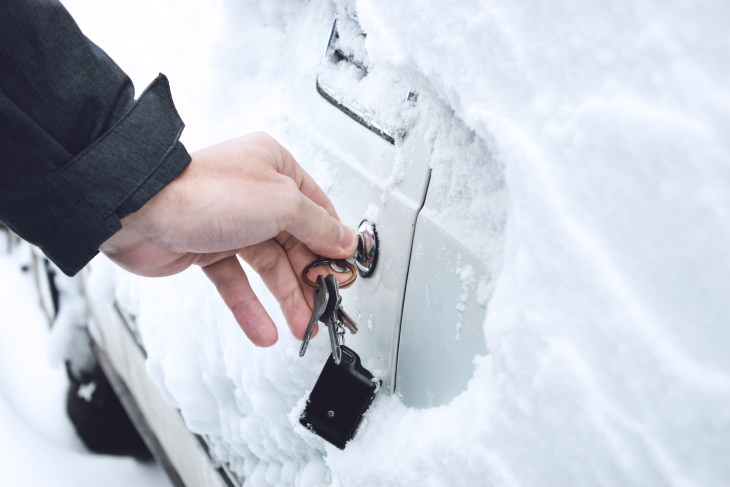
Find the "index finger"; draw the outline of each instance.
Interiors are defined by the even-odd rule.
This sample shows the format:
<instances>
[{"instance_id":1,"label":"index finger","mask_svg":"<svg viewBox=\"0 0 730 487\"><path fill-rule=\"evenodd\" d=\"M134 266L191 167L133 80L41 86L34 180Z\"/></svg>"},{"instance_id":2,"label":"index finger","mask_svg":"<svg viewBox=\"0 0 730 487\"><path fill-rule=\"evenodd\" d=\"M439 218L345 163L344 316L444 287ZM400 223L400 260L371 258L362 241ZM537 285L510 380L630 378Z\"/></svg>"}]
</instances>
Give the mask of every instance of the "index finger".
<instances>
[{"instance_id":1,"label":"index finger","mask_svg":"<svg viewBox=\"0 0 730 487\"><path fill-rule=\"evenodd\" d=\"M316 254L333 258L347 258L355 252L357 247L357 237L355 231L343 224L324 209L302 194L298 198L299 202L293 206L283 230L302 242L309 249Z\"/></svg>"}]
</instances>

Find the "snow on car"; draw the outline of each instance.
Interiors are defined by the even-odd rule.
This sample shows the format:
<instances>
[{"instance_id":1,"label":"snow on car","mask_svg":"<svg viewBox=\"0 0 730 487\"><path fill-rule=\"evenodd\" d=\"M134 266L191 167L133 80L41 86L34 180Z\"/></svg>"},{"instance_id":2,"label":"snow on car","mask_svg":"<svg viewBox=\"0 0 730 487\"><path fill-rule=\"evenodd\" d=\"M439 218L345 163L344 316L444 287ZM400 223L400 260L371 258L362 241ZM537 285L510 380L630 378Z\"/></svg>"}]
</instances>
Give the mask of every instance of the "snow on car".
<instances>
[{"instance_id":1,"label":"snow on car","mask_svg":"<svg viewBox=\"0 0 730 487\"><path fill-rule=\"evenodd\" d=\"M160 70L169 76L177 105L188 126L182 139L191 150L252 129L266 129L278 137L326 190L346 223L356 227L364 218L376 225L380 243L377 269L342 293L344 306L360 325L360 333L345 338L383 385L356 436L342 452L299 425L299 414L331 348L322 332L300 359L298 342L283 332L275 348L261 350L249 344L204 276L194 268L173 278L154 280L132 277L98 258L84 276L98 351L125 383L180 481L189 485L303 485L723 485L730 471L723 459L730 453L730 369L727 356L730 277L730 174L725 160L730 148L721 128L729 126L726 9L721 3L694 8L650 2L537 4L505 2L463 2L445 7L437 2L212 2L190 5L160 0L144 2L145 17L134 16L128 2L107 2L102 12L93 2L67 1L86 33L102 44L141 87ZM278 324L284 321L270 298L265 303ZM249 273L261 297L266 289ZM139 25L139 34L129 37L130 24ZM332 45L335 18L339 45Z\"/></svg>"}]
</instances>

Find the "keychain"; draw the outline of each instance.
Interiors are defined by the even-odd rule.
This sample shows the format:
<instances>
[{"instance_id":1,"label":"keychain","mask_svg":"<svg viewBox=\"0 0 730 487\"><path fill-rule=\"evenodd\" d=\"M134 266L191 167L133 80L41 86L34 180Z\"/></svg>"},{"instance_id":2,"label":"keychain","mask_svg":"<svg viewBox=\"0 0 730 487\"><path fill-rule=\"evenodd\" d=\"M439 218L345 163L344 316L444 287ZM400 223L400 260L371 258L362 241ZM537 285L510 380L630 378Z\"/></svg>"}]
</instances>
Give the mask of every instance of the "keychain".
<instances>
[{"instance_id":1,"label":"keychain","mask_svg":"<svg viewBox=\"0 0 730 487\"><path fill-rule=\"evenodd\" d=\"M335 363L333 356L329 357L311 393L300 419L300 423L340 449L344 449L347 442L353 438L366 412L374 399L380 383L370 372L361 365L360 358L354 351L343 345L341 349L341 360L339 364Z\"/></svg>"}]
</instances>

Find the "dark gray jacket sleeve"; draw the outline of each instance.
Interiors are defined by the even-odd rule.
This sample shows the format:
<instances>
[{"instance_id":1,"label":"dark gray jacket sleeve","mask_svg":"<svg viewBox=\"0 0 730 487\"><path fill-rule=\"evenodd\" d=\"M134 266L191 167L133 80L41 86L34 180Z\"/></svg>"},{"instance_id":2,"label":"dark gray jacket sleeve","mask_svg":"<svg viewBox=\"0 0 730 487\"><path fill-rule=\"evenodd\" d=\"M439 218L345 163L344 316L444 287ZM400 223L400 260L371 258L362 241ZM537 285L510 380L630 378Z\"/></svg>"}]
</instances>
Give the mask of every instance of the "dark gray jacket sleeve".
<instances>
[{"instance_id":1,"label":"dark gray jacket sleeve","mask_svg":"<svg viewBox=\"0 0 730 487\"><path fill-rule=\"evenodd\" d=\"M0 220L23 238L40 247L66 274L75 274L96 254L101 243L121 228L120 219L138 209L180 173L190 161L190 157L178 139L184 126L173 105L167 79L161 74L135 102L132 82L109 57L82 34L66 10L56 0L3 0L0 16Z\"/></svg>"}]
</instances>

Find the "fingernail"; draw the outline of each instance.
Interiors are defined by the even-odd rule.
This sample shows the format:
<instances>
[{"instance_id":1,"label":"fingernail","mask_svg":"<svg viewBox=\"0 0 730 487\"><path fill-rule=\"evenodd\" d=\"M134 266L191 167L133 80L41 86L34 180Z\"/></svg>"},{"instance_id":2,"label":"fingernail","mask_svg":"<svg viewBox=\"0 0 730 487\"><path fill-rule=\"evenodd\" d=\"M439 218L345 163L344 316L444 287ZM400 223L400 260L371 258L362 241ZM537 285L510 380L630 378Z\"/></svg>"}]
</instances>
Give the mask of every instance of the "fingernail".
<instances>
[{"instance_id":1,"label":"fingernail","mask_svg":"<svg viewBox=\"0 0 730 487\"><path fill-rule=\"evenodd\" d=\"M356 234L354 230L346 226L341 224L340 227L341 246L345 249L351 248L356 245L357 238Z\"/></svg>"}]
</instances>

